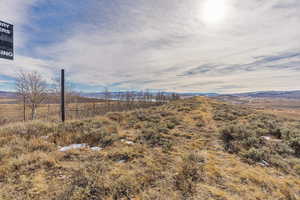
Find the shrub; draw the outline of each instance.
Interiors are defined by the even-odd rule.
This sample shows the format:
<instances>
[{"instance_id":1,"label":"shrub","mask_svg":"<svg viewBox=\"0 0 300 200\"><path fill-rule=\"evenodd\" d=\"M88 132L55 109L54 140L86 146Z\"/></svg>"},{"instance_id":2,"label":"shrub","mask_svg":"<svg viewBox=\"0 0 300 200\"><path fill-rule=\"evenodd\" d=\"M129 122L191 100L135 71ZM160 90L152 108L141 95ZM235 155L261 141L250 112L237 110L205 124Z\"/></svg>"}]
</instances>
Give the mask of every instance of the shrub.
<instances>
[{"instance_id":1,"label":"shrub","mask_svg":"<svg viewBox=\"0 0 300 200\"><path fill-rule=\"evenodd\" d=\"M213 117L214 120L221 121L232 121L237 119L237 117L230 113L219 111L220 112L216 112Z\"/></svg>"},{"instance_id":2,"label":"shrub","mask_svg":"<svg viewBox=\"0 0 300 200\"><path fill-rule=\"evenodd\" d=\"M261 142L260 138L256 136L255 135L254 133L253 135L251 135L242 140L241 143L247 147L256 147L260 146Z\"/></svg>"},{"instance_id":3,"label":"shrub","mask_svg":"<svg viewBox=\"0 0 300 200\"><path fill-rule=\"evenodd\" d=\"M123 199L121 198L131 199L133 194L138 193L140 189L136 179L133 177L131 177L126 175L122 175L119 177L113 182L111 190L113 199L116 200Z\"/></svg>"},{"instance_id":4,"label":"shrub","mask_svg":"<svg viewBox=\"0 0 300 200\"><path fill-rule=\"evenodd\" d=\"M85 121L85 123L83 124L79 122L72 122L64 127L60 129L54 134L50 136L48 140L52 142L61 146L73 144L81 144L85 143L92 146L100 145L104 147L110 145L119 138L118 133L117 127L113 124L109 123L105 125L103 124L108 122L98 121Z\"/></svg>"},{"instance_id":5,"label":"shrub","mask_svg":"<svg viewBox=\"0 0 300 200\"><path fill-rule=\"evenodd\" d=\"M198 152L193 152L191 153L186 155L182 158L182 162L179 167L179 171L175 177L175 187L182 192L182 193L185 198L193 195L196 191L196 183L204 180L204 168L205 158Z\"/></svg>"},{"instance_id":6,"label":"shrub","mask_svg":"<svg viewBox=\"0 0 300 200\"><path fill-rule=\"evenodd\" d=\"M112 150L108 156L108 158L114 161L119 161L123 160L124 162L133 160L134 159L139 157L143 157L143 148L139 148L139 146L129 146L131 147L125 146L123 146Z\"/></svg>"},{"instance_id":7,"label":"shrub","mask_svg":"<svg viewBox=\"0 0 300 200\"><path fill-rule=\"evenodd\" d=\"M295 166L294 165L294 169L299 176L300 176L300 164L299 164Z\"/></svg>"},{"instance_id":8,"label":"shrub","mask_svg":"<svg viewBox=\"0 0 300 200\"><path fill-rule=\"evenodd\" d=\"M38 151L50 152L54 150L55 149L56 149L55 145L52 144L42 139L38 138L39 139L34 139L31 141L27 143L26 144L27 148L29 152Z\"/></svg>"},{"instance_id":9,"label":"shrub","mask_svg":"<svg viewBox=\"0 0 300 200\"><path fill-rule=\"evenodd\" d=\"M24 124L18 124L14 126L9 126L2 129L1 132L2 135L8 135L6 134L19 136L23 138L29 139L46 135L54 131L56 126L52 125L42 122L38 121L33 121L35 122L32 122Z\"/></svg>"},{"instance_id":10,"label":"shrub","mask_svg":"<svg viewBox=\"0 0 300 200\"><path fill-rule=\"evenodd\" d=\"M181 122L179 118L175 116L171 116L173 117L169 117L166 119L175 125L175 126L180 125Z\"/></svg>"},{"instance_id":11,"label":"shrub","mask_svg":"<svg viewBox=\"0 0 300 200\"><path fill-rule=\"evenodd\" d=\"M238 117L245 116L249 114L249 110L244 109L239 107L226 104L217 104L219 105L215 105L214 108L213 119L219 121L232 121L238 119Z\"/></svg>"},{"instance_id":12,"label":"shrub","mask_svg":"<svg viewBox=\"0 0 300 200\"><path fill-rule=\"evenodd\" d=\"M123 120L123 116L122 113L108 113L106 116L110 119L119 123Z\"/></svg>"},{"instance_id":13,"label":"shrub","mask_svg":"<svg viewBox=\"0 0 300 200\"><path fill-rule=\"evenodd\" d=\"M205 126L205 122L201 121L198 121L196 124L196 126L200 128Z\"/></svg>"},{"instance_id":14,"label":"shrub","mask_svg":"<svg viewBox=\"0 0 300 200\"><path fill-rule=\"evenodd\" d=\"M244 158L245 157L247 159L249 159L255 162L261 162L262 160L266 160L266 155L264 151L260 149L253 148L249 149L249 150L242 154Z\"/></svg>"},{"instance_id":15,"label":"shrub","mask_svg":"<svg viewBox=\"0 0 300 200\"><path fill-rule=\"evenodd\" d=\"M112 144L112 143L118 139L118 135L117 130L115 130L112 132L105 128L100 128L102 129L97 129L89 132L81 137L77 143L86 143L90 145L99 145L99 144L105 147Z\"/></svg>"},{"instance_id":16,"label":"shrub","mask_svg":"<svg viewBox=\"0 0 300 200\"><path fill-rule=\"evenodd\" d=\"M283 167L282 163L276 161L276 159L282 159L281 155L282 156L286 156L291 155L300 151L298 140L297 137L290 141L282 140L267 141L261 138L262 135L270 135L274 137L280 137L287 138L285 133L290 132L285 130L285 132L277 127L276 122L277 121L265 119L265 116L261 116L256 120L250 120L250 122L243 124L239 123L235 125L231 125L226 127L221 130L221 137L224 143L224 148L231 153L236 153L245 158L249 161L260 162L264 160L274 164L276 166Z\"/></svg>"},{"instance_id":17,"label":"shrub","mask_svg":"<svg viewBox=\"0 0 300 200\"><path fill-rule=\"evenodd\" d=\"M298 129L293 128L289 128L285 127L286 128L282 128L281 131L281 139L289 141L298 136L300 136L300 133Z\"/></svg>"},{"instance_id":18,"label":"shrub","mask_svg":"<svg viewBox=\"0 0 300 200\"><path fill-rule=\"evenodd\" d=\"M294 154L295 152L288 144L284 143L277 143L274 148L275 148L276 152L281 155L284 155L285 156Z\"/></svg>"},{"instance_id":19,"label":"shrub","mask_svg":"<svg viewBox=\"0 0 300 200\"><path fill-rule=\"evenodd\" d=\"M225 148L228 151L232 153L237 153L242 149L240 148L245 148L249 149L250 147L254 147L259 146L261 141L260 141L255 132L255 131L247 126L242 124L238 124L236 125L231 125L226 127L221 130L221 138L224 142Z\"/></svg>"},{"instance_id":20,"label":"shrub","mask_svg":"<svg viewBox=\"0 0 300 200\"><path fill-rule=\"evenodd\" d=\"M289 165L289 164L286 160L285 161L283 157L278 154L275 154L271 156L268 160L269 163L276 167L278 167L282 169L287 172L288 171L290 170Z\"/></svg>"},{"instance_id":21,"label":"shrub","mask_svg":"<svg viewBox=\"0 0 300 200\"><path fill-rule=\"evenodd\" d=\"M290 145L294 150L297 157L298 156L299 158L300 154L300 137L296 137L294 138L289 141Z\"/></svg>"},{"instance_id":22,"label":"shrub","mask_svg":"<svg viewBox=\"0 0 300 200\"><path fill-rule=\"evenodd\" d=\"M176 111L181 112L188 113L192 111L193 110L189 107L185 106L186 107L181 107Z\"/></svg>"},{"instance_id":23,"label":"shrub","mask_svg":"<svg viewBox=\"0 0 300 200\"><path fill-rule=\"evenodd\" d=\"M167 124L167 128L172 129L174 129L176 125L172 122L168 122Z\"/></svg>"},{"instance_id":24,"label":"shrub","mask_svg":"<svg viewBox=\"0 0 300 200\"><path fill-rule=\"evenodd\" d=\"M138 111L134 113L137 119L141 121L146 121L148 118L145 112Z\"/></svg>"},{"instance_id":25,"label":"shrub","mask_svg":"<svg viewBox=\"0 0 300 200\"><path fill-rule=\"evenodd\" d=\"M169 132L169 128L168 128L165 126L160 126L156 128L158 129L157 130L161 133L167 134Z\"/></svg>"},{"instance_id":26,"label":"shrub","mask_svg":"<svg viewBox=\"0 0 300 200\"><path fill-rule=\"evenodd\" d=\"M158 114L160 113L151 113L148 111L149 112L143 111L137 111L133 113L133 115L137 120L138 121L144 121L156 123L160 122L161 118L162 117Z\"/></svg>"},{"instance_id":27,"label":"shrub","mask_svg":"<svg viewBox=\"0 0 300 200\"><path fill-rule=\"evenodd\" d=\"M73 177L73 180L71 184L66 186L63 193L59 195L57 199L62 200L81 200L98 199L105 196L107 188L99 187L88 177L85 177L85 174L80 174L80 176Z\"/></svg>"},{"instance_id":28,"label":"shrub","mask_svg":"<svg viewBox=\"0 0 300 200\"><path fill-rule=\"evenodd\" d=\"M140 135L137 139L142 142L140 143L145 143L151 146L161 146L167 150L171 148L172 146L172 142L171 140L163 136L161 132L157 130L147 128L149 129L142 129L141 133L140 131Z\"/></svg>"},{"instance_id":29,"label":"shrub","mask_svg":"<svg viewBox=\"0 0 300 200\"><path fill-rule=\"evenodd\" d=\"M5 117L1 117L0 120L0 125L4 125L10 123L11 120L9 118Z\"/></svg>"},{"instance_id":30,"label":"shrub","mask_svg":"<svg viewBox=\"0 0 300 200\"><path fill-rule=\"evenodd\" d=\"M160 115L163 117L172 116L173 114L173 113L166 111L160 111Z\"/></svg>"}]
</instances>

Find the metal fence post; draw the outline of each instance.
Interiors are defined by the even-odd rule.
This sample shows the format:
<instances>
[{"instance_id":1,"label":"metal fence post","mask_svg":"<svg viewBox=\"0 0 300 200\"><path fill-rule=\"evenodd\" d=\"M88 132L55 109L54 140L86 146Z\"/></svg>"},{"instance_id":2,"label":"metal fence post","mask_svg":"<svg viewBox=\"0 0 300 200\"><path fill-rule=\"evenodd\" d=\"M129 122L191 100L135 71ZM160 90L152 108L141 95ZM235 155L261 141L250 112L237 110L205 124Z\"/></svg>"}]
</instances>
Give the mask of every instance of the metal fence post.
<instances>
[{"instance_id":1,"label":"metal fence post","mask_svg":"<svg viewBox=\"0 0 300 200\"><path fill-rule=\"evenodd\" d=\"M65 120L65 72L63 68L61 71L61 119L63 123Z\"/></svg>"}]
</instances>

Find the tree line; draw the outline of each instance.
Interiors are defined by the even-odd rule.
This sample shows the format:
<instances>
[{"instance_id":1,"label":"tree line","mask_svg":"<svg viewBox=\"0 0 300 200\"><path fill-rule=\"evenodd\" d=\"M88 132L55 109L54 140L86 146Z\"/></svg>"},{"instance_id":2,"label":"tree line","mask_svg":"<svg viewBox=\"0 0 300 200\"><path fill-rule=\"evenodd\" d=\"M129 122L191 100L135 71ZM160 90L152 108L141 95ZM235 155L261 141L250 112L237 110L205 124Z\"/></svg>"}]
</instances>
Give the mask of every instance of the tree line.
<instances>
[{"instance_id":1,"label":"tree line","mask_svg":"<svg viewBox=\"0 0 300 200\"><path fill-rule=\"evenodd\" d=\"M180 99L179 94L173 93L157 92L153 93L148 90L138 92L134 91L116 92L110 92L108 88L105 88L100 98L95 99L91 99L83 97L78 93L74 91L71 84L67 84L66 88L65 97L67 104L75 104L69 110L77 113L76 116L82 115L87 116L100 115L109 112L114 112L130 110L138 108L144 108L156 105L160 105L171 101ZM49 83L43 78L41 74L35 71L33 72L26 72L20 71L15 78L15 85L18 96L22 103L23 115L23 119L24 121L28 120L26 116L27 110L29 107L30 116L30 120L34 120L37 119L37 108L44 104L58 104L60 101L60 79L56 78ZM80 108L78 104L83 104L90 103L89 107L85 106ZM96 103L101 103L100 106Z\"/></svg>"}]
</instances>

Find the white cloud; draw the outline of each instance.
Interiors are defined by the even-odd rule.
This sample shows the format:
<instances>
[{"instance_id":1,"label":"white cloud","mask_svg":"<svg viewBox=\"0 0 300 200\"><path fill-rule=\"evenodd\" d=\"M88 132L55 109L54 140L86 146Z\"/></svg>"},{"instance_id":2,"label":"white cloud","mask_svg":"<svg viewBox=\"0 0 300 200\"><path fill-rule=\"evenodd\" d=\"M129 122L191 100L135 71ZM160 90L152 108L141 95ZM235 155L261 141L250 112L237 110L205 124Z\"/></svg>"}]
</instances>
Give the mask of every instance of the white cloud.
<instances>
[{"instance_id":1,"label":"white cloud","mask_svg":"<svg viewBox=\"0 0 300 200\"><path fill-rule=\"evenodd\" d=\"M5 80L0 80L0 85L4 83L6 84L7 83L11 83L11 81Z\"/></svg>"},{"instance_id":2,"label":"white cloud","mask_svg":"<svg viewBox=\"0 0 300 200\"><path fill-rule=\"evenodd\" d=\"M17 48L20 48L24 46L26 42L26 35L27 33L22 29L23 25L27 23L31 23L29 19L30 19L30 10L31 6L38 2L37 0L1 0L0 3L1 4L0 9L0 20L10 23L14 25L15 33L15 43Z\"/></svg>"},{"instance_id":3,"label":"white cloud","mask_svg":"<svg viewBox=\"0 0 300 200\"><path fill-rule=\"evenodd\" d=\"M300 52L299 42L300 38L300 3L296 0L247 0L243 1L235 0L225 0L227 11L224 20L217 23L209 23L201 18L203 3L207 0L188 0L184 1L176 0L139 0L135 1L123 0L113 0L109 6L102 2L98 1L93 2L90 14L90 24L74 27L71 31L70 37L60 44L53 44L46 47L38 47L34 50L41 56L52 56L53 62L22 57L13 65L22 66L48 73L58 70L59 66L64 66L70 74L73 81L84 84L95 85L110 85L120 81L118 87L132 89L144 89L148 88L181 91L211 91L226 92L275 89L297 89L295 83L299 74L295 69L285 68L270 69L263 63L257 66L254 71L246 71L241 65L255 62L259 56L272 56L288 52ZM177 76L204 64L217 65L223 65L210 74L202 73L192 76ZM271 64L283 65L287 62L294 61L295 67L299 66L299 58L276 61ZM233 64L241 68L230 72ZM29 4L21 3L17 6L28 8ZM27 16L25 12L20 12L22 16ZM16 19L20 23L24 23L24 20ZM227 69L229 73L220 73ZM30 0L31 4L36 2ZM51 68L54 64L57 67Z\"/></svg>"}]
</instances>

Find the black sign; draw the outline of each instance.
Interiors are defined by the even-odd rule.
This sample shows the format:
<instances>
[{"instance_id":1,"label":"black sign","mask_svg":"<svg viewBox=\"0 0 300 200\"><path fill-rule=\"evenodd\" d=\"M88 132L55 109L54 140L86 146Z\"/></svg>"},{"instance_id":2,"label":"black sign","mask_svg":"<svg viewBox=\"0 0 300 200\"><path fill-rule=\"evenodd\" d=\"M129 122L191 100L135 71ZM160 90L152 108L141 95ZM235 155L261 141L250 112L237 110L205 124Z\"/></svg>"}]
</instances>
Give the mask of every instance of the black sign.
<instances>
[{"instance_id":1,"label":"black sign","mask_svg":"<svg viewBox=\"0 0 300 200\"><path fill-rule=\"evenodd\" d=\"M0 21L0 58L8 59L13 60L14 58L13 32L13 25L9 24L5 22Z\"/></svg>"}]
</instances>

